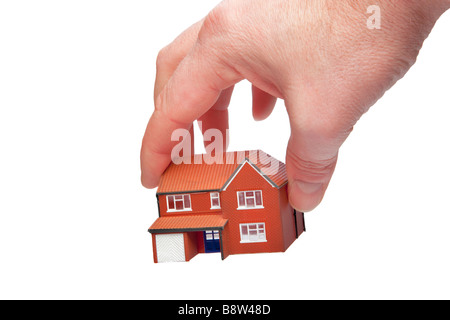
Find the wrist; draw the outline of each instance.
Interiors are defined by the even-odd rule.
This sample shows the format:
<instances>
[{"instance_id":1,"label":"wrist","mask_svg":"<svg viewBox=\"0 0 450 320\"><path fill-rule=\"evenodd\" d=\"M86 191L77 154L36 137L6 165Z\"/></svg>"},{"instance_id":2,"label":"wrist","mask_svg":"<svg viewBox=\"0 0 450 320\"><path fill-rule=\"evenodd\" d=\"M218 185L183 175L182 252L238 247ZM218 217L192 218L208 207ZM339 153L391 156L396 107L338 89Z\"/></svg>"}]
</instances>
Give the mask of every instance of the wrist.
<instances>
[{"instance_id":1,"label":"wrist","mask_svg":"<svg viewBox=\"0 0 450 320\"><path fill-rule=\"evenodd\" d=\"M450 0L391 0L384 2L386 6L387 14L391 16L392 21L398 28L406 31L410 35L405 35L406 38L411 38L421 41L425 40L428 35L441 15L450 8Z\"/></svg>"},{"instance_id":2,"label":"wrist","mask_svg":"<svg viewBox=\"0 0 450 320\"><path fill-rule=\"evenodd\" d=\"M443 13L445 13L449 8L450 10L450 0L435 0L427 1L415 0L417 1L413 1L413 5L415 5L417 9L422 14L430 19L432 23L435 23Z\"/></svg>"},{"instance_id":3,"label":"wrist","mask_svg":"<svg viewBox=\"0 0 450 320\"><path fill-rule=\"evenodd\" d=\"M440 11L440 14L442 14L446 11L450 9L450 0L435 0L436 2L436 10Z\"/></svg>"}]
</instances>

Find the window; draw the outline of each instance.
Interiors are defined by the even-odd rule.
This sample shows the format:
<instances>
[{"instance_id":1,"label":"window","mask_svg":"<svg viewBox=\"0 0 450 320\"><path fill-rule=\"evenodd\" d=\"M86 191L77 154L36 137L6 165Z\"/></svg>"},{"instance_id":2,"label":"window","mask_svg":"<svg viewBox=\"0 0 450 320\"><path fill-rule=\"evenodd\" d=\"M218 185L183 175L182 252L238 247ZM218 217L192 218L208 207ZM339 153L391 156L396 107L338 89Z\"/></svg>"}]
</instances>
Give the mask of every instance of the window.
<instances>
[{"instance_id":1,"label":"window","mask_svg":"<svg viewBox=\"0 0 450 320\"><path fill-rule=\"evenodd\" d=\"M220 231L205 231L205 234L206 240L218 240L220 239L219 232Z\"/></svg>"},{"instance_id":2,"label":"window","mask_svg":"<svg viewBox=\"0 0 450 320\"><path fill-rule=\"evenodd\" d=\"M240 227L241 239L241 243L265 242L268 240L266 240L265 223L253 223L251 224L241 224Z\"/></svg>"},{"instance_id":3,"label":"window","mask_svg":"<svg viewBox=\"0 0 450 320\"><path fill-rule=\"evenodd\" d=\"M211 200L211 209L220 209L220 197L218 192L214 192L210 194Z\"/></svg>"},{"instance_id":4,"label":"window","mask_svg":"<svg viewBox=\"0 0 450 320\"><path fill-rule=\"evenodd\" d=\"M191 202L190 195L168 195L167 198L167 204L168 212L188 211L192 210L191 206Z\"/></svg>"},{"instance_id":5,"label":"window","mask_svg":"<svg viewBox=\"0 0 450 320\"><path fill-rule=\"evenodd\" d=\"M238 199L238 209L252 209L263 208L262 195L262 191L245 191L243 192L239 192L237 193Z\"/></svg>"}]
</instances>

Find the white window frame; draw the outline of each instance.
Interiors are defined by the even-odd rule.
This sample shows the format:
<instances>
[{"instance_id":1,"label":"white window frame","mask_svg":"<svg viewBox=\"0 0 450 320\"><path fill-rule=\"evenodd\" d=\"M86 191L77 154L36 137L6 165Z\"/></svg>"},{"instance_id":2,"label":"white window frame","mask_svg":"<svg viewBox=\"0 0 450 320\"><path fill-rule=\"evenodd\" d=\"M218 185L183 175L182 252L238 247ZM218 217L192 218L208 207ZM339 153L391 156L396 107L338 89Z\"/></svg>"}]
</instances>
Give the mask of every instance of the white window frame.
<instances>
[{"instance_id":1,"label":"white window frame","mask_svg":"<svg viewBox=\"0 0 450 320\"><path fill-rule=\"evenodd\" d=\"M190 194L177 194L175 195L168 195L166 196L167 208L167 212L185 212L192 211L192 203ZM170 209L169 206L169 198L172 197L173 197L174 207L174 209ZM178 202L182 202L183 204L183 209L176 209L177 205L175 204ZM185 201L185 196L188 196L189 198L190 207L187 207ZM182 196L182 199L176 199L176 197Z\"/></svg>"},{"instance_id":2,"label":"white window frame","mask_svg":"<svg viewBox=\"0 0 450 320\"><path fill-rule=\"evenodd\" d=\"M205 231L205 237L207 241L220 240L220 235L218 230L212 230L210 231Z\"/></svg>"},{"instance_id":3,"label":"white window frame","mask_svg":"<svg viewBox=\"0 0 450 320\"><path fill-rule=\"evenodd\" d=\"M240 227L239 225L241 239L240 243L256 243L267 242L267 235L265 225L265 223L261 222L257 223L248 223L240 224ZM256 235L256 239L252 240L250 238L250 226L254 227L252 231L256 230L257 234ZM247 227L247 235L243 234L243 227ZM263 226L262 228L259 226Z\"/></svg>"},{"instance_id":4,"label":"white window frame","mask_svg":"<svg viewBox=\"0 0 450 320\"><path fill-rule=\"evenodd\" d=\"M211 208L212 210L217 209L221 209L220 193L218 192L211 192L210 194ZM218 206L214 206L213 203L213 199L217 199L219 203L219 205Z\"/></svg>"},{"instance_id":5,"label":"white window frame","mask_svg":"<svg viewBox=\"0 0 450 320\"><path fill-rule=\"evenodd\" d=\"M264 208L263 203L263 199L262 190L253 190L255 191L237 191L237 200L238 206L237 210L245 210L262 209ZM247 198L253 198L254 200L255 206L253 207L248 207L247 202ZM245 206L241 206L239 200L239 195L240 193L244 193L244 198ZM261 205L257 205L256 202L256 192L260 192L261 196ZM247 193L250 192L254 193L252 197L247 197Z\"/></svg>"}]
</instances>

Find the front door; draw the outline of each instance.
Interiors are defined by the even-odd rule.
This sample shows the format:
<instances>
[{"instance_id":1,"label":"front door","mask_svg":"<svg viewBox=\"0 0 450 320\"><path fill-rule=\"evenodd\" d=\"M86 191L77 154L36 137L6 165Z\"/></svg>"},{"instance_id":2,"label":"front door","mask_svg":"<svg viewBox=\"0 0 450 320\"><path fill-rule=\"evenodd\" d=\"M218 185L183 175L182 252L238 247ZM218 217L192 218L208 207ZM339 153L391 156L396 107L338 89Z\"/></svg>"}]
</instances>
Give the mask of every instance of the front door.
<instances>
[{"instance_id":1,"label":"front door","mask_svg":"<svg viewBox=\"0 0 450 320\"><path fill-rule=\"evenodd\" d=\"M220 251L220 240L219 231L205 231L204 233L205 253L221 252Z\"/></svg>"}]
</instances>

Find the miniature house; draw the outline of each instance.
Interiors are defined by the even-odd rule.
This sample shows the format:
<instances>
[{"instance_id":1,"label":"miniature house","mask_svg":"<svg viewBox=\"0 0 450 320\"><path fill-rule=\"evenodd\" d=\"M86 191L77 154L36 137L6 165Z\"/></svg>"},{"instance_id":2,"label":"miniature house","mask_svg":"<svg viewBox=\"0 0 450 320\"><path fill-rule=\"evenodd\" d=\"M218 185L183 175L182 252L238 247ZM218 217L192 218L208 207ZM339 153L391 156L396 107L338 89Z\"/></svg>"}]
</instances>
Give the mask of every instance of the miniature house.
<instances>
[{"instance_id":1,"label":"miniature house","mask_svg":"<svg viewBox=\"0 0 450 320\"><path fill-rule=\"evenodd\" d=\"M288 204L287 178L285 165L262 151L231 152L224 154L222 163L210 163L200 154L189 159L188 163L171 164L162 176L157 192L157 197L159 208L159 217L148 230L152 235L154 262L169 262L188 261L199 253L220 252L223 260L229 255L238 254L277 252L284 252L305 229L303 213L297 212Z\"/></svg>"}]
</instances>

